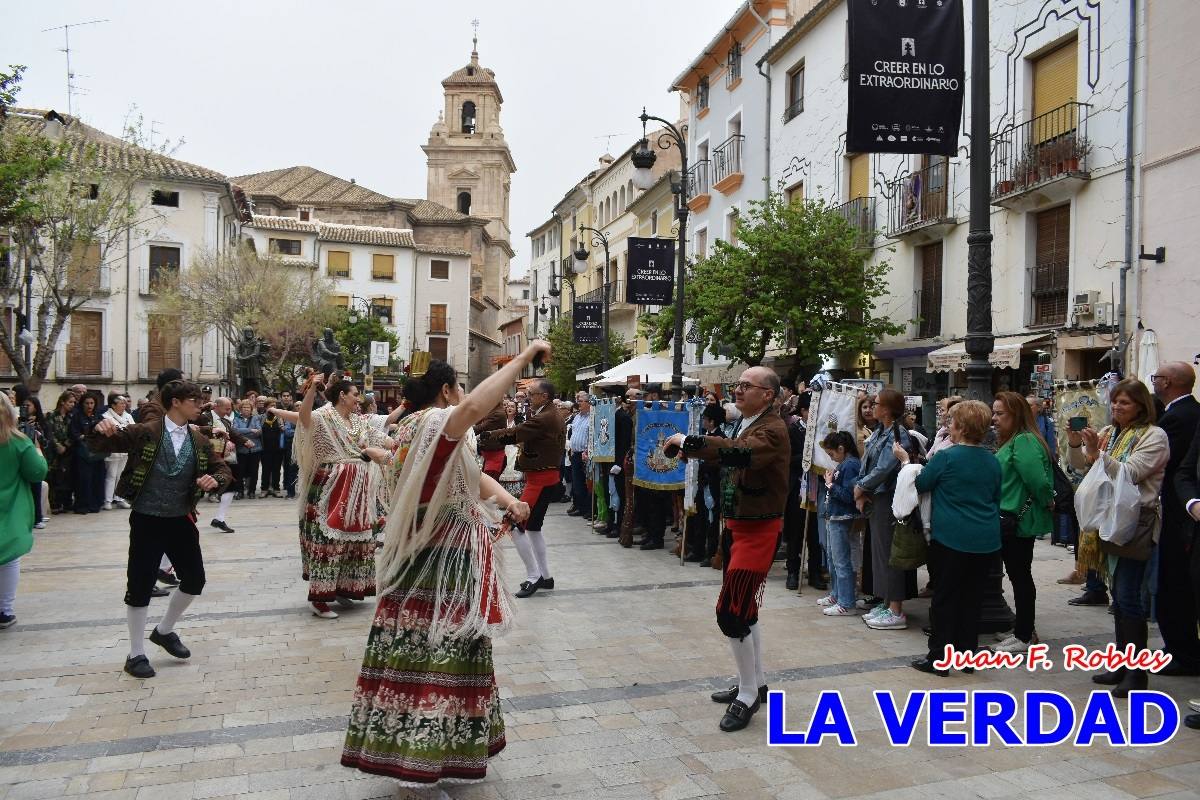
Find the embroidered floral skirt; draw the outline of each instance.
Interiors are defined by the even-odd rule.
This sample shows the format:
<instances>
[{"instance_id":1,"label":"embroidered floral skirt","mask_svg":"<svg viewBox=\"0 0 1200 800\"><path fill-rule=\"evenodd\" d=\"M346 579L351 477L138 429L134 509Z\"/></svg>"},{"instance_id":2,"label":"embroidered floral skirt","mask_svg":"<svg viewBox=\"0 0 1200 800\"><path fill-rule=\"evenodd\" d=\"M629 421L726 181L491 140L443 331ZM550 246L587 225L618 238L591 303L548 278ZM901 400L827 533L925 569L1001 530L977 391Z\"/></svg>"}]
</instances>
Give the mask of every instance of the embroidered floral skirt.
<instances>
[{"instance_id":1,"label":"embroidered floral skirt","mask_svg":"<svg viewBox=\"0 0 1200 800\"><path fill-rule=\"evenodd\" d=\"M324 533L318 523L318 504L323 491L330 491L333 473L322 465L315 470L299 524L303 579L308 581L308 602L331 602L338 596L360 599L376 595L375 562L374 557L376 546L373 536L363 541L345 541L331 538Z\"/></svg>"},{"instance_id":2,"label":"embroidered floral skirt","mask_svg":"<svg viewBox=\"0 0 1200 800\"><path fill-rule=\"evenodd\" d=\"M377 607L355 691L341 764L415 785L484 779L488 759L505 747L505 735L494 671L490 638L447 640L433 645L427 635L432 604L415 596L404 602L405 588L384 596Z\"/></svg>"}]
</instances>

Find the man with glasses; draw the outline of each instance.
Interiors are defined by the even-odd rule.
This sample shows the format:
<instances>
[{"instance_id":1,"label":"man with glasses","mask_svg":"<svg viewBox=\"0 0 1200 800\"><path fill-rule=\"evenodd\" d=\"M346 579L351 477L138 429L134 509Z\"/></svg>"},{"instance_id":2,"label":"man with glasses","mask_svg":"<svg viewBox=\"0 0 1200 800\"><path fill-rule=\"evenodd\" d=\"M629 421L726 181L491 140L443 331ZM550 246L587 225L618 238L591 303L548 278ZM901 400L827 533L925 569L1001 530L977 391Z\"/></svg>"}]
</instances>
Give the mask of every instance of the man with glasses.
<instances>
[{"instance_id":1,"label":"man with glasses","mask_svg":"<svg viewBox=\"0 0 1200 800\"><path fill-rule=\"evenodd\" d=\"M1156 423L1167 433L1170 450L1161 491L1163 521L1158 546L1158 575L1155 610L1165 650L1172 654L1172 662L1158 674L1182 676L1200 676L1200 639L1197 635L1197 611L1195 589L1189 571L1191 552L1199 543L1193 541L1194 524L1184 505L1189 498L1181 497L1176 485L1176 478L1200 424L1200 403L1193 395L1195 373L1192 366L1181 361L1163 363L1151 378L1154 395L1166 407Z\"/></svg>"},{"instance_id":2,"label":"man with glasses","mask_svg":"<svg viewBox=\"0 0 1200 800\"><path fill-rule=\"evenodd\" d=\"M588 393L580 390L576 395L577 410L574 415L569 426L570 474L570 482L573 505L566 513L571 516L579 516L588 521L592 521L592 496L587 487L587 464L591 437L592 409Z\"/></svg>"},{"instance_id":3,"label":"man with glasses","mask_svg":"<svg viewBox=\"0 0 1200 800\"><path fill-rule=\"evenodd\" d=\"M680 447L684 457L716 461L722 466L721 503L729 547L716 612L718 627L729 640L738 671L738 684L727 690L712 694L713 701L729 704L719 726L722 731L731 732L745 728L767 695L758 618L758 600L775 553L787 501L790 443L786 423L772 409L780 389L779 377L770 369L751 366L734 386L735 403L742 417L731 439L677 434L668 439L667 447Z\"/></svg>"},{"instance_id":4,"label":"man with glasses","mask_svg":"<svg viewBox=\"0 0 1200 800\"><path fill-rule=\"evenodd\" d=\"M547 507L561 493L560 468L564 458L565 442L564 422L553 401L554 387L548 380L539 379L528 390L530 410L524 422L511 428L488 431L479 436L480 443L490 445L521 444L515 467L524 473L526 483L520 499L530 507L530 514L526 522L524 532L514 529L512 538L526 569L527 578L514 596L526 599L540 589L553 590L554 581L549 567L545 541L542 532Z\"/></svg>"}]
</instances>

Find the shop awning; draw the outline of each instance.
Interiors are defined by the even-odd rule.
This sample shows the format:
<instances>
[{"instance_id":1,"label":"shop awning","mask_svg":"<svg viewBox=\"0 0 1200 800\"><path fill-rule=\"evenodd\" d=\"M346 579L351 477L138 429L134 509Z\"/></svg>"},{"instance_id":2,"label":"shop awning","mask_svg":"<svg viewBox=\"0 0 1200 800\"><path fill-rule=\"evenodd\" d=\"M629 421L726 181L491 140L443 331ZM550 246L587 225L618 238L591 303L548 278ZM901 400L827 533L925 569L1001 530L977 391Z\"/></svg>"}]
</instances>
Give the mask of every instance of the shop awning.
<instances>
[{"instance_id":1,"label":"shop awning","mask_svg":"<svg viewBox=\"0 0 1200 800\"><path fill-rule=\"evenodd\" d=\"M1018 369L1022 349L1030 343L1048 338L1048 334L1031 334L1033 335L999 337L995 338L993 350L988 357L993 368L1002 369ZM927 356L927 372L946 372L963 371L970 358L965 351L965 342L958 342L930 352Z\"/></svg>"}]
</instances>

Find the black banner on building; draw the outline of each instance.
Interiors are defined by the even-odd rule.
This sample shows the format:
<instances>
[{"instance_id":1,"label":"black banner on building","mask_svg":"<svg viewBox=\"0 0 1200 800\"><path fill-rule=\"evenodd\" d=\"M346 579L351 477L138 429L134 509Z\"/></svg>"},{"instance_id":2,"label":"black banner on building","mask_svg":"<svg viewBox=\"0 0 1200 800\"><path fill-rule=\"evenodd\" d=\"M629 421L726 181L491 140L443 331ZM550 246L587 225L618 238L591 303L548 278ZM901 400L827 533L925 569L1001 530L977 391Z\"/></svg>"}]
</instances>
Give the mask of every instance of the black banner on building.
<instances>
[{"instance_id":1,"label":"black banner on building","mask_svg":"<svg viewBox=\"0 0 1200 800\"><path fill-rule=\"evenodd\" d=\"M965 84L962 0L848 0L849 24L849 50L847 152L879 152L953 155L957 150Z\"/></svg>"},{"instance_id":2,"label":"black banner on building","mask_svg":"<svg viewBox=\"0 0 1200 800\"><path fill-rule=\"evenodd\" d=\"M675 262L675 241L670 239L630 237L628 242L626 294L625 302L642 305L667 305L672 304Z\"/></svg>"},{"instance_id":3,"label":"black banner on building","mask_svg":"<svg viewBox=\"0 0 1200 800\"><path fill-rule=\"evenodd\" d=\"M572 311L573 342L581 344L597 344L602 342L602 324L603 302L577 302L573 304Z\"/></svg>"}]
</instances>

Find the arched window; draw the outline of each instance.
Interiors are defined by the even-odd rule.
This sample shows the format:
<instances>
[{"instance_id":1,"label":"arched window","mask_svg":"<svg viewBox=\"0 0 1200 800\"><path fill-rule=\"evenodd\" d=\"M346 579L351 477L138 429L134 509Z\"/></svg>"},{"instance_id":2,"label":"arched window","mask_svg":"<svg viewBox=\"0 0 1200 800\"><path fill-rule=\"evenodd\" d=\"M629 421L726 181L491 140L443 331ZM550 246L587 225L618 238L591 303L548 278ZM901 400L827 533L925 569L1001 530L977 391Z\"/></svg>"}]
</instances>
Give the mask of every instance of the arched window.
<instances>
[{"instance_id":1,"label":"arched window","mask_svg":"<svg viewBox=\"0 0 1200 800\"><path fill-rule=\"evenodd\" d=\"M620 199L618 209L618 213L624 213L626 206L627 197L626 196L626 190L625 186L622 186L619 191Z\"/></svg>"},{"instance_id":2,"label":"arched window","mask_svg":"<svg viewBox=\"0 0 1200 800\"><path fill-rule=\"evenodd\" d=\"M457 210L463 214L470 214L472 198L470 192L466 191L460 191L457 196Z\"/></svg>"},{"instance_id":3,"label":"arched window","mask_svg":"<svg viewBox=\"0 0 1200 800\"><path fill-rule=\"evenodd\" d=\"M631 178L627 183L627 190L628 194L629 202L632 203L634 198L634 187Z\"/></svg>"},{"instance_id":4,"label":"arched window","mask_svg":"<svg viewBox=\"0 0 1200 800\"><path fill-rule=\"evenodd\" d=\"M658 232L658 213L657 209L653 209L651 213L650 219L651 227L651 235L656 236Z\"/></svg>"},{"instance_id":5,"label":"arched window","mask_svg":"<svg viewBox=\"0 0 1200 800\"><path fill-rule=\"evenodd\" d=\"M470 134L475 132L476 126L476 105L471 101L465 101L462 106L461 118L462 126L462 132Z\"/></svg>"}]
</instances>

